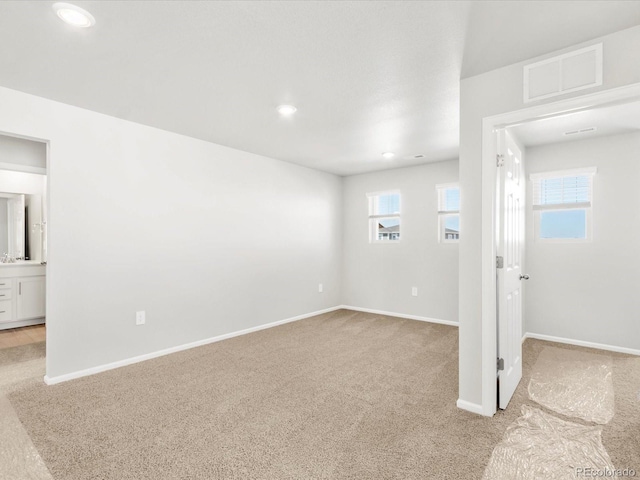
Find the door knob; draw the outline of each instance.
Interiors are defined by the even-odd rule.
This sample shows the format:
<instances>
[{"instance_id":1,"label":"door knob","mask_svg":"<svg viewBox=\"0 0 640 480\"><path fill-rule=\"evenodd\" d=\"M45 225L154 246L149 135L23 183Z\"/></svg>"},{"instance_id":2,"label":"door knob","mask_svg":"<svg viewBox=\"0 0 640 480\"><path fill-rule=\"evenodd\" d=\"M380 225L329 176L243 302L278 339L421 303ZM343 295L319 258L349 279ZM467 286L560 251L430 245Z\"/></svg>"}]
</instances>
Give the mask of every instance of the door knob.
<instances>
[{"instance_id":1,"label":"door knob","mask_svg":"<svg viewBox=\"0 0 640 480\"><path fill-rule=\"evenodd\" d=\"M527 274L521 274L520 276L520 280L527 280L531 277Z\"/></svg>"}]
</instances>

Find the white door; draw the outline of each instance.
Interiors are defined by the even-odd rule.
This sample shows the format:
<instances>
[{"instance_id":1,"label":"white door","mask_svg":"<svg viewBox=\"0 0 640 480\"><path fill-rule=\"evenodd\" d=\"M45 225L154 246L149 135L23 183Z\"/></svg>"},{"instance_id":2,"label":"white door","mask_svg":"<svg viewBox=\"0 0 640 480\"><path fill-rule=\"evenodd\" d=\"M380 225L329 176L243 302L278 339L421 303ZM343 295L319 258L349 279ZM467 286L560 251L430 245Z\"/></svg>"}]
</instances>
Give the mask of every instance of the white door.
<instances>
[{"instance_id":1,"label":"white door","mask_svg":"<svg viewBox=\"0 0 640 480\"><path fill-rule=\"evenodd\" d=\"M17 320L31 319L44 317L46 313L45 309L46 301L45 292L46 276L36 276L34 277L24 277L18 279L17 314Z\"/></svg>"},{"instance_id":2,"label":"white door","mask_svg":"<svg viewBox=\"0 0 640 480\"><path fill-rule=\"evenodd\" d=\"M498 341L498 370L499 408L505 409L522 377L522 280L528 278L522 271L522 265L524 246L524 219L525 188L524 161L522 152L507 130L501 130L498 134L498 150L499 156L497 206L498 234L497 245L498 265L497 273Z\"/></svg>"}]
</instances>

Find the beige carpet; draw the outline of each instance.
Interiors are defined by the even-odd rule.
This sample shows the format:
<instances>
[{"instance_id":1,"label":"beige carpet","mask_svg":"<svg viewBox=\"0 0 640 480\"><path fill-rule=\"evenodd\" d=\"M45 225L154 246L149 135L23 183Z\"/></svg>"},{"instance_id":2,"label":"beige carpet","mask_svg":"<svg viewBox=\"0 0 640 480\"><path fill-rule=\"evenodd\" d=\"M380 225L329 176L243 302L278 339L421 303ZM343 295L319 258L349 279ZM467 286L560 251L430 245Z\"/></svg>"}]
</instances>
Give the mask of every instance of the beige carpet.
<instances>
[{"instance_id":1,"label":"beige carpet","mask_svg":"<svg viewBox=\"0 0 640 480\"><path fill-rule=\"evenodd\" d=\"M55 386L27 385L9 395L10 401L55 480L110 479L480 479L494 447L510 424L519 416L521 404L535 404L526 396L529 372L545 342L529 340L525 343L525 375L508 410L488 419L456 409L458 361L457 328L342 310ZM603 443L616 467L640 468L640 359L611 353L617 413L603 431Z\"/></svg>"},{"instance_id":2,"label":"beige carpet","mask_svg":"<svg viewBox=\"0 0 640 480\"><path fill-rule=\"evenodd\" d=\"M38 342L24 345L17 347L4 348L0 349L0 367L7 365L11 365L34 359L44 359L45 355L45 342Z\"/></svg>"}]
</instances>

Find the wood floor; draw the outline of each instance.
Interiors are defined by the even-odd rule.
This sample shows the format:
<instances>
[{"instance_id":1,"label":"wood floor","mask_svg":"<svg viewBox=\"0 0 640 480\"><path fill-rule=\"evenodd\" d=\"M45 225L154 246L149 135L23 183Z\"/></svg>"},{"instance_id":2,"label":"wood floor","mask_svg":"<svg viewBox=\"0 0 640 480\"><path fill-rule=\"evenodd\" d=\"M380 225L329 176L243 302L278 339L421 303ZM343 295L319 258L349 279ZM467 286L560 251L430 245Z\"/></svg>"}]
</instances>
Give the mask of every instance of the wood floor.
<instances>
[{"instance_id":1,"label":"wood floor","mask_svg":"<svg viewBox=\"0 0 640 480\"><path fill-rule=\"evenodd\" d=\"M45 341L46 337L46 333L45 324L37 325L4 330L0 330L0 349L7 348L34 343Z\"/></svg>"}]
</instances>

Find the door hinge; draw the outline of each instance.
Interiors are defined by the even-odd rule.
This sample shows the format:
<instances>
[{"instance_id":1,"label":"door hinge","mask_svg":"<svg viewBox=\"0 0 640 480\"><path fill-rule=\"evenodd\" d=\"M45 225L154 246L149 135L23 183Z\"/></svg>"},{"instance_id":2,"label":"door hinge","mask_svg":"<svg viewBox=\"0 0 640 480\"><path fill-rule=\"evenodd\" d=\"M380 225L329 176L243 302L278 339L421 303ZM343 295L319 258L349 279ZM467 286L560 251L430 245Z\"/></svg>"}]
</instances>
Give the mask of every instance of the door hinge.
<instances>
[{"instance_id":1,"label":"door hinge","mask_svg":"<svg viewBox=\"0 0 640 480\"><path fill-rule=\"evenodd\" d=\"M502 358L497 358L497 370L500 371L504 370L504 359Z\"/></svg>"},{"instance_id":2,"label":"door hinge","mask_svg":"<svg viewBox=\"0 0 640 480\"><path fill-rule=\"evenodd\" d=\"M504 258L501 256L497 256L496 259L496 268L501 269L504 267Z\"/></svg>"},{"instance_id":3,"label":"door hinge","mask_svg":"<svg viewBox=\"0 0 640 480\"><path fill-rule=\"evenodd\" d=\"M504 164L504 155L502 154L497 154L496 157L497 167L502 167Z\"/></svg>"}]
</instances>

